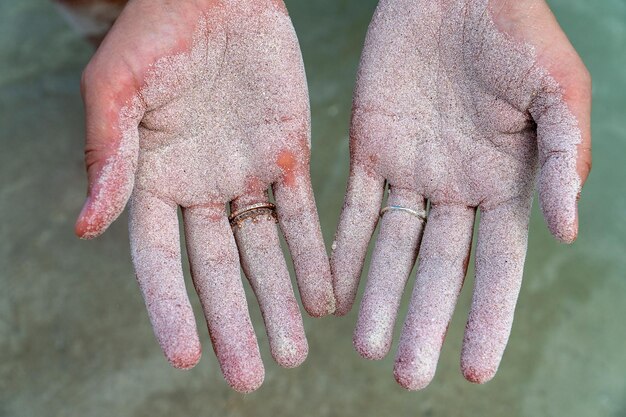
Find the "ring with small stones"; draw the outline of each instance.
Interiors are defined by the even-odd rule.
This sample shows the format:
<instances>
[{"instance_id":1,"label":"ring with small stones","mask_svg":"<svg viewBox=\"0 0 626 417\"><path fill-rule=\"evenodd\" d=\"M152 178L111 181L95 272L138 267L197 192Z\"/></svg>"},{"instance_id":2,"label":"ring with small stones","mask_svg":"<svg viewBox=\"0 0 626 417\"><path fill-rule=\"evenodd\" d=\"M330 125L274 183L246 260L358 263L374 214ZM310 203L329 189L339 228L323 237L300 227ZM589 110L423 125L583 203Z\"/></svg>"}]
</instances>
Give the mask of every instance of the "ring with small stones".
<instances>
[{"instance_id":1,"label":"ring with small stones","mask_svg":"<svg viewBox=\"0 0 626 417\"><path fill-rule=\"evenodd\" d=\"M251 220L256 224L264 215L267 220L277 222L276 208L274 204L267 202L265 203L257 203L235 211L230 214L228 218L231 226L241 228L246 220Z\"/></svg>"}]
</instances>

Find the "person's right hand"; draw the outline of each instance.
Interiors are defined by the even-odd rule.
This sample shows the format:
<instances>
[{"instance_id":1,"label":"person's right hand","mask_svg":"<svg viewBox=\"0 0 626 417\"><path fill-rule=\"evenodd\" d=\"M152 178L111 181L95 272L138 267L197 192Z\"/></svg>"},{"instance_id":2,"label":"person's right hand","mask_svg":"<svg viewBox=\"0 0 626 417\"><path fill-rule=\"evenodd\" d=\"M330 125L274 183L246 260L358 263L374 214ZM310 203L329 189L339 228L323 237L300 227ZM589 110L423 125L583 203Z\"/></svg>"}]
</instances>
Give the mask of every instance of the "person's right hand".
<instances>
[{"instance_id":1,"label":"person's right hand","mask_svg":"<svg viewBox=\"0 0 626 417\"><path fill-rule=\"evenodd\" d=\"M384 213L354 336L354 346L365 358L380 359L389 352L398 308L406 282L419 251L416 282L398 348L394 373L398 382L407 389L423 389L433 378L444 337L466 274L477 207L481 210L476 253L476 276L472 306L466 328L461 361L464 376L472 382L485 382L495 375L510 332L525 259L530 209L536 175L539 169L539 202L551 233L563 242L573 242L578 232L577 198L591 168L590 121L591 85L588 72L543 0L381 0L368 32L355 91L351 135L351 167L348 189L331 260L338 314L348 313L354 301L368 243L379 218L385 181L390 185L389 206L399 206ZM426 226L423 221L427 200L431 204Z\"/></svg>"},{"instance_id":2,"label":"person's right hand","mask_svg":"<svg viewBox=\"0 0 626 417\"><path fill-rule=\"evenodd\" d=\"M272 216L267 210L253 211L254 216L231 229L224 204L237 211L268 200L267 188L272 185L278 220L290 249L304 308L314 317L333 313L334 305L329 265L321 234L309 178L310 133L308 96L304 70L296 35L282 0L224 0L172 1L135 0L129 2L84 72L82 85L87 117L86 161L89 180L88 198L75 226L77 235L86 239L100 235L122 211L131 193L130 216L131 251L136 273L157 338L168 360L177 368L190 368L198 362L201 350L194 317L183 280L177 213L181 205L194 285L202 303L213 345L226 380L235 389L244 393L256 389L263 380L264 372L240 277L240 261L260 304L273 357L284 367L297 366L305 359L308 349L301 318Z\"/></svg>"}]
</instances>

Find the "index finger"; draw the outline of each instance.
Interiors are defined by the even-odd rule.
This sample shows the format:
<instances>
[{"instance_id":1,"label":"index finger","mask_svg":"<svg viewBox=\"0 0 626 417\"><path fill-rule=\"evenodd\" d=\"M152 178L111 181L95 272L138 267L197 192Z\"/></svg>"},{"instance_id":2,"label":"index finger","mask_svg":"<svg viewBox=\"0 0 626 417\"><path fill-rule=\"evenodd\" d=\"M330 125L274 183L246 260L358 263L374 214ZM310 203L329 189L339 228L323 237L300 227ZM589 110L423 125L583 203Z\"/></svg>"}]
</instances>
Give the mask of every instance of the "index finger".
<instances>
[{"instance_id":1,"label":"index finger","mask_svg":"<svg viewBox=\"0 0 626 417\"><path fill-rule=\"evenodd\" d=\"M283 232L293 260L298 286L304 308L311 316L318 317L330 314L335 310L335 306L329 262L323 239L309 175L308 163L297 159L295 154L290 151L284 150L279 154L277 162L284 175L273 185L274 196L276 201L278 221Z\"/></svg>"},{"instance_id":2,"label":"index finger","mask_svg":"<svg viewBox=\"0 0 626 417\"><path fill-rule=\"evenodd\" d=\"M472 382L481 383L489 381L496 373L510 334L516 304L521 285L527 244L531 202L530 196L525 196L489 209L481 208L481 212L476 253L476 268L473 298L469 317L467 322L461 357L461 366L465 378Z\"/></svg>"}]
</instances>

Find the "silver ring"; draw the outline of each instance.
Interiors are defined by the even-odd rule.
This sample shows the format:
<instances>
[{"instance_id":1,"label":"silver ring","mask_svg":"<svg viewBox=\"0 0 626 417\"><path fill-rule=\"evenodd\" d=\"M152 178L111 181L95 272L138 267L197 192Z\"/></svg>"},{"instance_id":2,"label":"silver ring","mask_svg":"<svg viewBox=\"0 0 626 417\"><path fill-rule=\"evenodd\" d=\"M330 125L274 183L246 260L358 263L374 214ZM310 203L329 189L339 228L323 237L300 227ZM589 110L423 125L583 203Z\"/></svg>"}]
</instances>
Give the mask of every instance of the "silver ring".
<instances>
[{"instance_id":1,"label":"silver ring","mask_svg":"<svg viewBox=\"0 0 626 417\"><path fill-rule=\"evenodd\" d=\"M391 211L398 211L405 212L414 216L421 220L422 222L426 222L427 218L427 214L425 210L416 210L409 208L404 207L395 205L391 205L383 208L380 212L380 217L382 217L386 212Z\"/></svg>"},{"instance_id":2,"label":"silver ring","mask_svg":"<svg viewBox=\"0 0 626 417\"><path fill-rule=\"evenodd\" d=\"M264 215L270 220L277 222L277 217L274 204L268 202L264 203L257 203L231 213L228 218L231 225L241 228L244 222L249 219L256 223L258 221L258 217Z\"/></svg>"}]
</instances>

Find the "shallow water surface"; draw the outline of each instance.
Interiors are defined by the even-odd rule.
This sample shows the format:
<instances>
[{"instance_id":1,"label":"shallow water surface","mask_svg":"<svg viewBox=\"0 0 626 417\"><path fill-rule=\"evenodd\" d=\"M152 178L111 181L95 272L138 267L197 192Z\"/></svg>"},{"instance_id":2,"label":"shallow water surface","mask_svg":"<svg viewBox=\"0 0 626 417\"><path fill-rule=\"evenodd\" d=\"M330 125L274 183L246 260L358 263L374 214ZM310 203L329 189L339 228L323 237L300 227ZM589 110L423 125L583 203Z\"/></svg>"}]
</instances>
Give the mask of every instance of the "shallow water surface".
<instances>
[{"instance_id":1,"label":"shallow water surface","mask_svg":"<svg viewBox=\"0 0 626 417\"><path fill-rule=\"evenodd\" d=\"M536 207L533 214L525 276L509 347L495 380L481 387L464 381L458 368L463 329L471 295L472 268L444 347L435 380L425 391L410 393L400 388L392 377L393 354L378 362L365 361L352 349L351 336L357 309L345 318L305 319L311 355L302 367L285 371L272 362L256 302L248 298L266 366L266 380L260 391L247 395L236 394L223 381L206 332L201 332L205 355L198 366L187 373L169 368L154 340L130 264L125 215L103 237L88 243L74 238L71 227L84 197L82 150L84 123L77 80L92 51L66 25L47 0L0 1L0 232L0 416L163 416L180 415L233 416L499 416L626 416L626 280L626 204L624 159L626 154L626 3L622 0L550 0L559 21L588 66L594 78L594 169L582 196L580 238L572 247L556 243L549 235ZM341 207L348 166L347 134L352 88L361 47L375 0L287 0L302 45L309 81L313 115L313 179L325 238L330 245ZM192 295L201 331L203 327L196 297ZM406 312L406 296L400 316Z\"/></svg>"}]
</instances>

